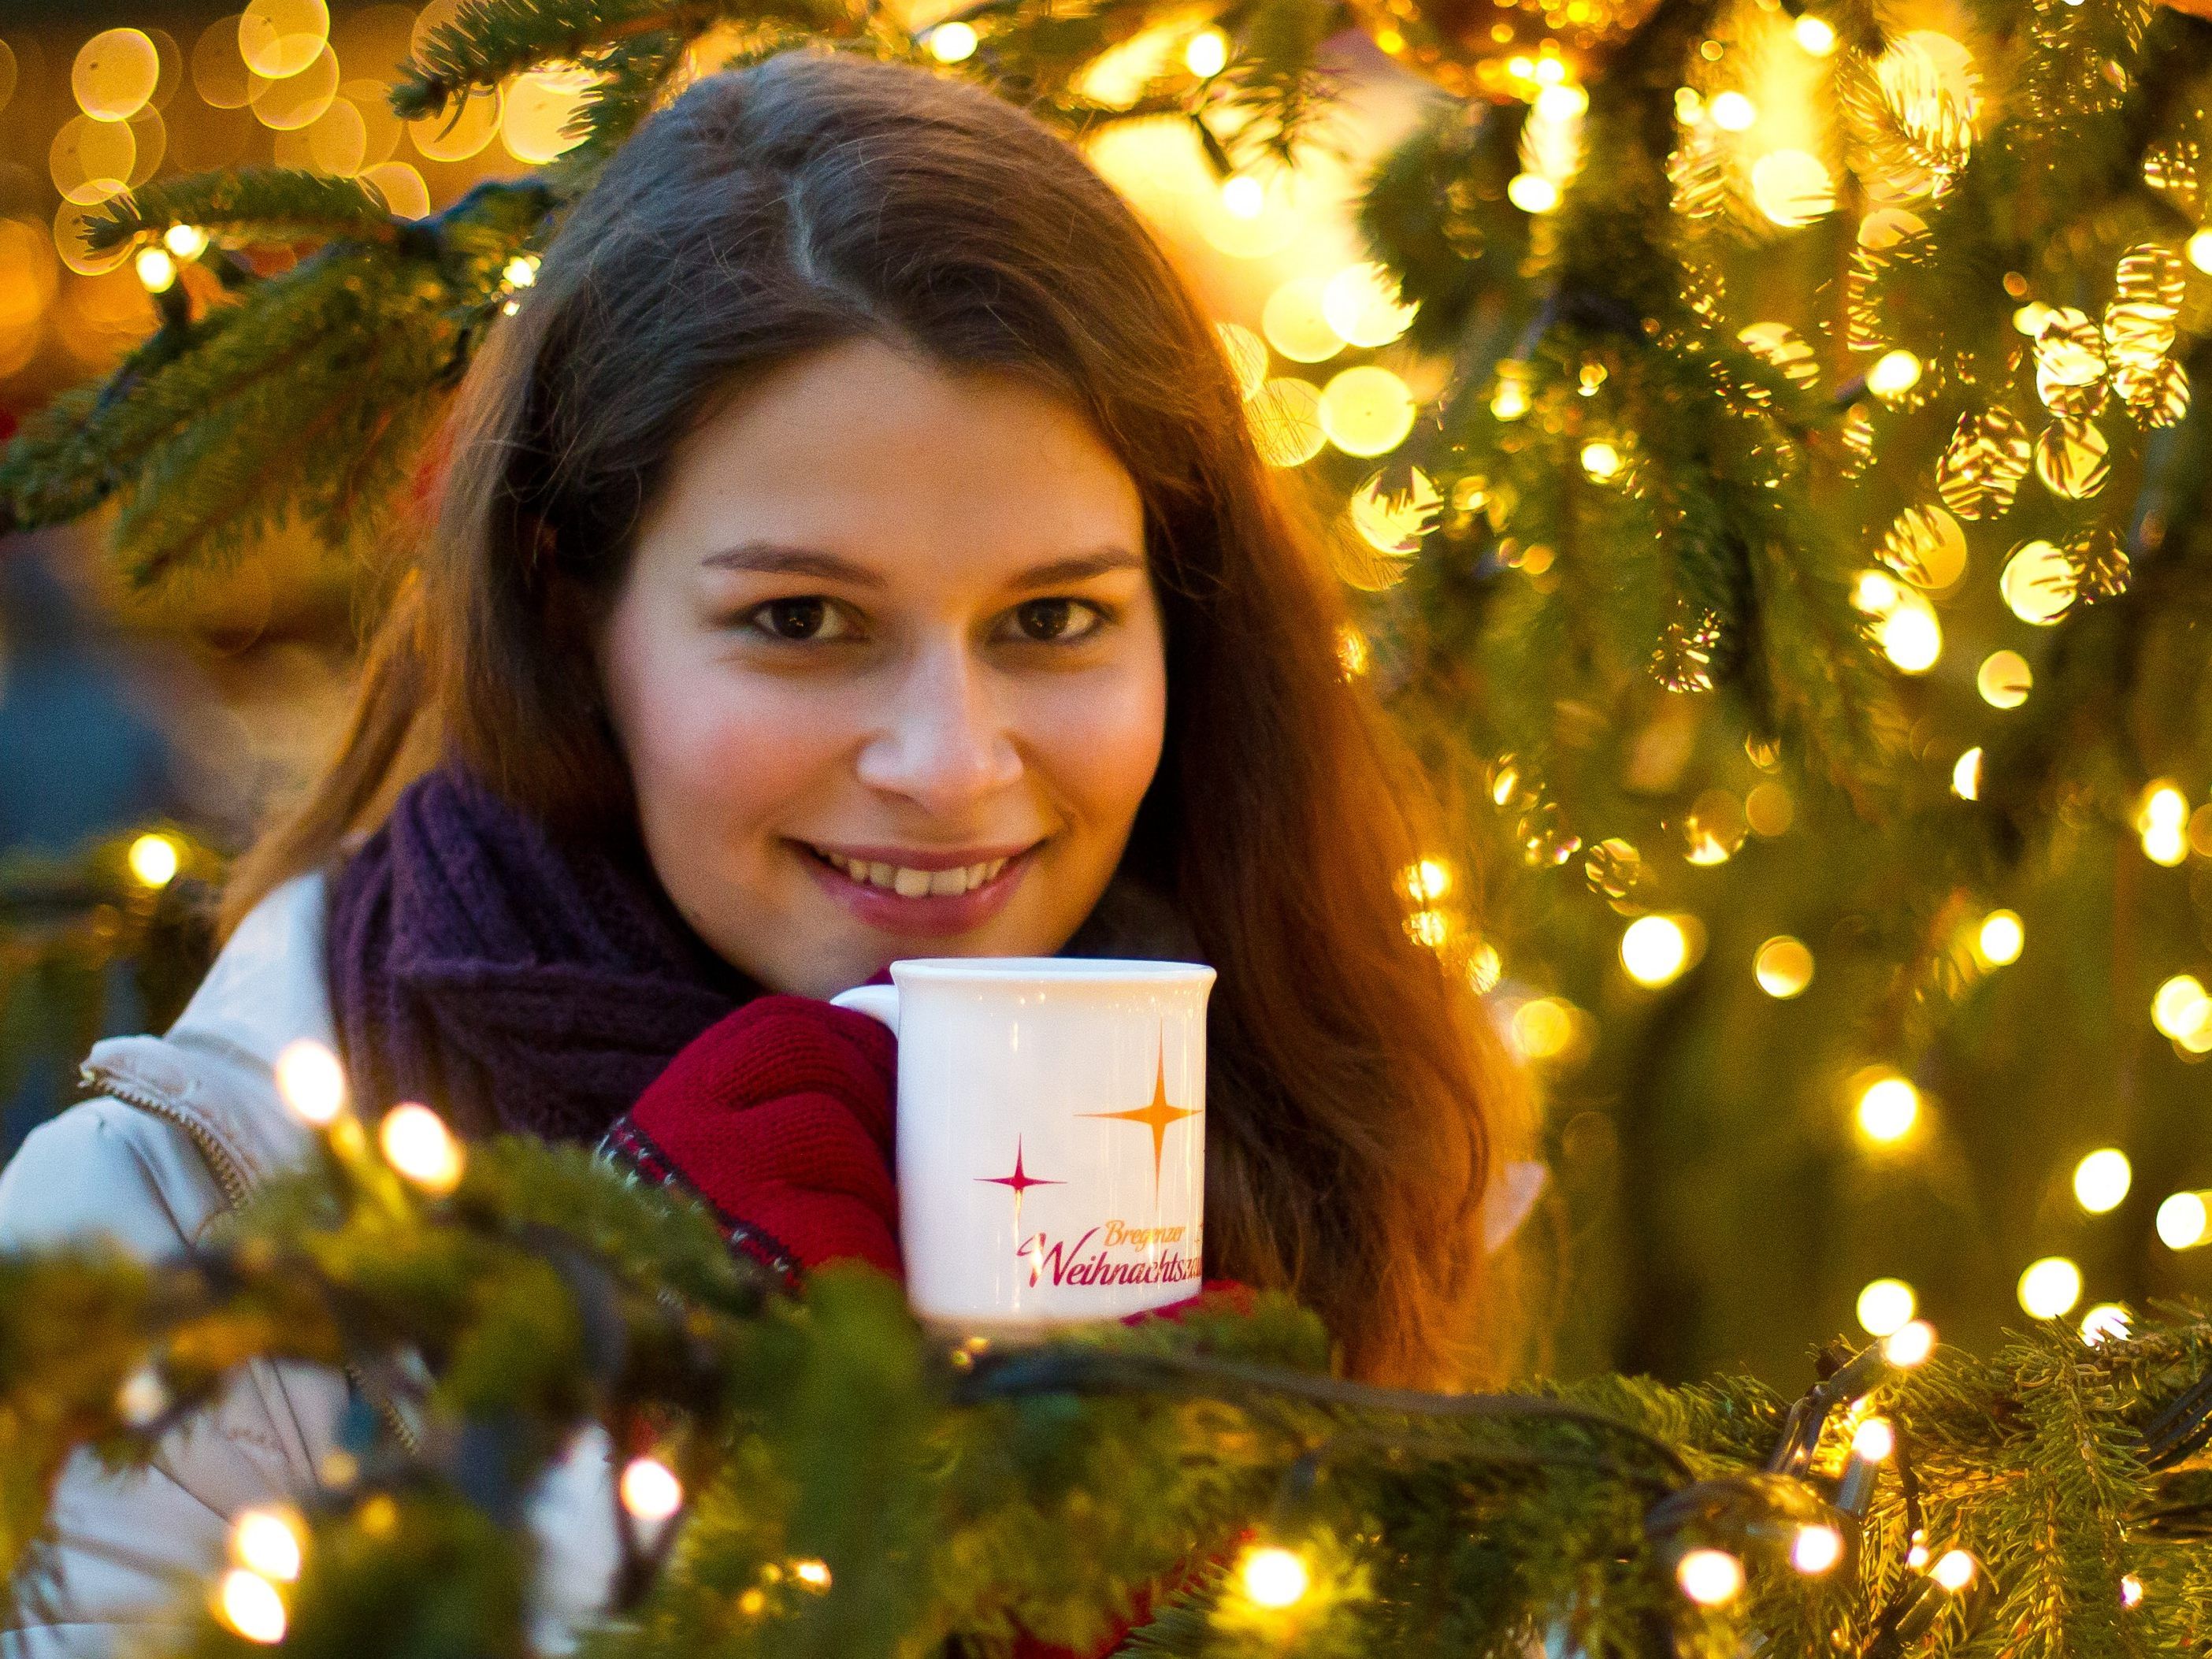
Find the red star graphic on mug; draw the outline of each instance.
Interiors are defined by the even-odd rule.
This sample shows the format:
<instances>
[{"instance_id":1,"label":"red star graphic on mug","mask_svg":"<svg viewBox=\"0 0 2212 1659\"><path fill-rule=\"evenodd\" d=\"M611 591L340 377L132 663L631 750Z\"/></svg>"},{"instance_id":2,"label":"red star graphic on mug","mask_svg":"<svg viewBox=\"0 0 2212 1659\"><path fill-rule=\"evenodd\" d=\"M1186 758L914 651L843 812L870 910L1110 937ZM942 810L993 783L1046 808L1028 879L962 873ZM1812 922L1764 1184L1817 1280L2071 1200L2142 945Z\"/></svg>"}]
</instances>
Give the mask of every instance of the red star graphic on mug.
<instances>
[{"instance_id":1,"label":"red star graphic on mug","mask_svg":"<svg viewBox=\"0 0 2212 1659\"><path fill-rule=\"evenodd\" d=\"M1033 1186L1067 1184L1061 1181L1036 1177L1027 1175L1024 1166L1022 1138L1018 1135L1017 1153L1012 1175L1001 1177L976 1177L977 1182L1006 1186L1013 1192L1015 1201L1015 1225L1017 1235L1020 1231L1023 1204L1026 1191Z\"/></svg>"},{"instance_id":2,"label":"red star graphic on mug","mask_svg":"<svg viewBox=\"0 0 2212 1659\"><path fill-rule=\"evenodd\" d=\"M1122 1111L1081 1114L1087 1117L1133 1121L1151 1128L1154 1148L1156 1194L1158 1187L1166 1130L1178 1121L1202 1115L1199 1110L1176 1108L1168 1101L1164 1083L1164 1034L1163 1030L1153 1098L1146 1106Z\"/></svg>"}]
</instances>

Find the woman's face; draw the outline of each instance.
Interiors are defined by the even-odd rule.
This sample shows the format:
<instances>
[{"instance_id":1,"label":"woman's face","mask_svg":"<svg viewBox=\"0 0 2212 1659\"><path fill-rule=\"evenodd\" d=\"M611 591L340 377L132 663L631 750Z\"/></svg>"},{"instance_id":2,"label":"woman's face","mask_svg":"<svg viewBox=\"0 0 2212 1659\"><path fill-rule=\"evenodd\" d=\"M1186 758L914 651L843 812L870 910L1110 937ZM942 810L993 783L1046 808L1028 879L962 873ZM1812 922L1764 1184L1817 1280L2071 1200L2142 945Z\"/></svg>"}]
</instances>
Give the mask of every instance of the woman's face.
<instances>
[{"instance_id":1,"label":"woman's face","mask_svg":"<svg viewBox=\"0 0 2212 1659\"><path fill-rule=\"evenodd\" d=\"M601 667L613 723L634 781L645 846L660 882L689 922L720 956L775 990L826 997L908 956L1051 954L1066 942L1109 884L1161 754L1167 698L1162 621L1145 560L1142 507L1135 483L1077 410L1009 377L951 374L871 340L814 353L776 371L679 447L600 637Z\"/></svg>"}]
</instances>

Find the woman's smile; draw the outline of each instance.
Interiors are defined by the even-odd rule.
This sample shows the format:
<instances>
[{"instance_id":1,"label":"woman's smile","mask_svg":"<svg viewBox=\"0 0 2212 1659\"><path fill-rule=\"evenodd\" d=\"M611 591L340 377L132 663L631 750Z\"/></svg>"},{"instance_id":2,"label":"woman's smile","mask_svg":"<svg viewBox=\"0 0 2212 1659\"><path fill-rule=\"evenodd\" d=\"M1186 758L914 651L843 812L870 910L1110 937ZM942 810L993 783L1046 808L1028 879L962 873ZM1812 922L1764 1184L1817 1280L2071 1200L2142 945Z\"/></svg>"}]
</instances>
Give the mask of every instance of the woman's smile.
<instances>
[{"instance_id":1,"label":"woman's smile","mask_svg":"<svg viewBox=\"0 0 2212 1659\"><path fill-rule=\"evenodd\" d=\"M866 845L829 846L796 839L791 843L805 862L811 876L866 927L896 936L952 937L978 928L1004 908L1033 866L1034 855L1045 842L1033 842L1012 847L931 849Z\"/></svg>"}]
</instances>

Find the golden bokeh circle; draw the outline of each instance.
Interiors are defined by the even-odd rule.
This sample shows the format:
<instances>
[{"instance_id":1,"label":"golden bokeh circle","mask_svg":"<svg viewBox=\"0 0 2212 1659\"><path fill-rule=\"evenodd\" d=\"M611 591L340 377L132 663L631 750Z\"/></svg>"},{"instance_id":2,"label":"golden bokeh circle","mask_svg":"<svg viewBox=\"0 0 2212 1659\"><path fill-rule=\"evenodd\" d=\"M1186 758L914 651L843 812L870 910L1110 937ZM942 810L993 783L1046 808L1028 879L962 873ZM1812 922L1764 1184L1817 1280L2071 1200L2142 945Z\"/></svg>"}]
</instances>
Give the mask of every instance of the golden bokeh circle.
<instances>
[{"instance_id":1,"label":"golden bokeh circle","mask_svg":"<svg viewBox=\"0 0 2212 1659\"><path fill-rule=\"evenodd\" d=\"M251 100L254 114L264 125L280 131L302 129L321 117L337 98L341 72L336 55L325 45L309 66L281 79L258 78Z\"/></svg>"},{"instance_id":2,"label":"golden bokeh circle","mask_svg":"<svg viewBox=\"0 0 2212 1659\"><path fill-rule=\"evenodd\" d=\"M1279 377L1266 381L1246 405L1256 446L1269 465L1278 467L1295 466L1312 459L1328 441L1319 417L1321 391L1309 381L1295 377Z\"/></svg>"},{"instance_id":3,"label":"golden bokeh circle","mask_svg":"<svg viewBox=\"0 0 2212 1659\"><path fill-rule=\"evenodd\" d=\"M49 165L51 179L66 204L82 206L98 204L127 188L137 160L137 142L130 123L100 121L80 113L64 124L50 145Z\"/></svg>"},{"instance_id":4,"label":"golden bokeh circle","mask_svg":"<svg viewBox=\"0 0 2212 1659\"><path fill-rule=\"evenodd\" d=\"M239 52L239 18L234 15L210 24L197 39L189 58L190 75L196 90L203 101L217 109L239 109L248 106L254 90L254 76Z\"/></svg>"},{"instance_id":5,"label":"golden bokeh circle","mask_svg":"<svg viewBox=\"0 0 2212 1659\"><path fill-rule=\"evenodd\" d=\"M20 69L15 53L4 40L0 40L0 108L4 108L11 98L18 82Z\"/></svg>"},{"instance_id":6,"label":"golden bokeh circle","mask_svg":"<svg viewBox=\"0 0 2212 1659\"><path fill-rule=\"evenodd\" d=\"M582 133L571 129L598 77L579 65L550 64L514 78L506 87L501 118L501 136L505 148L515 160L531 165L548 163L581 142Z\"/></svg>"},{"instance_id":7,"label":"golden bokeh circle","mask_svg":"<svg viewBox=\"0 0 2212 1659\"><path fill-rule=\"evenodd\" d=\"M251 0L239 18L237 40L240 56L252 71L270 80L283 80L309 70L329 45L330 17L325 0Z\"/></svg>"},{"instance_id":8,"label":"golden bokeh circle","mask_svg":"<svg viewBox=\"0 0 2212 1659\"><path fill-rule=\"evenodd\" d=\"M441 113L408 123L408 130L416 151L429 161L456 161L476 156L489 144L501 127L502 98L497 89L474 92L457 106L450 106Z\"/></svg>"},{"instance_id":9,"label":"golden bokeh circle","mask_svg":"<svg viewBox=\"0 0 2212 1659\"><path fill-rule=\"evenodd\" d=\"M1410 433L1417 413L1417 404L1404 380L1392 371L1376 365L1362 365L1340 371L1322 391L1317 413L1327 436L1344 453L1364 457L1380 456L1395 449Z\"/></svg>"},{"instance_id":10,"label":"golden bokeh circle","mask_svg":"<svg viewBox=\"0 0 2212 1659\"><path fill-rule=\"evenodd\" d=\"M404 127L389 106L386 82L359 77L342 81L338 96L355 106L364 125L364 167L379 165L392 158Z\"/></svg>"},{"instance_id":11,"label":"golden bokeh circle","mask_svg":"<svg viewBox=\"0 0 2212 1659\"><path fill-rule=\"evenodd\" d=\"M417 168L404 161L388 161L368 167L360 174L361 182L371 187L383 200L388 211L400 218L418 219L428 216L432 207L427 185Z\"/></svg>"},{"instance_id":12,"label":"golden bokeh circle","mask_svg":"<svg viewBox=\"0 0 2212 1659\"><path fill-rule=\"evenodd\" d=\"M115 27L100 32L84 43L76 54L71 69L71 89L81 111L95 120L115 122L128 120L149 105L161 78L160 51L147 33L134 27Z\"/></svg>"},{"instance_id":13,"label":"golden bokeh circle","mask_svg":"<svg viewBox=\"0 0 2212 1659\"><path fill-rule=\"evenodd\" d=\"M115 270L131 258L133 251L127 242L118 247L95 253L84 240L84 228L91 216L83 206L64 201L54 217L52 239L57 254L67 269L83 276L99 276Z\"/></svg>"},{"instance_id":14,"label":"golden bokeh circle","mask_svg":"<svg viewBox=\"0 0 2212 1659\"><path fill-rule=\"evenodd\" d=\"M1326 283L1317 276L1307 276L1291 279L1278 287L1264 303L1261 320L1262 334L1277 352L1290 361L1306 363L1323 362L1342 350L1345 341L1328 323L1323 307Z\"/></svg>"},{"instance_id":15,"label":"golden bokeh circle","mask_svg":"<svg viewBox=\"0 0 2212 1659\"><path fill-rule=\"evenodd\" d=\"M332 177L346 178L356 175L368 162L367 125L357 105L343 97L335 99L323 113L301 131L307 145L310 165L314 171Z\"/></svg>"}]
</instances>

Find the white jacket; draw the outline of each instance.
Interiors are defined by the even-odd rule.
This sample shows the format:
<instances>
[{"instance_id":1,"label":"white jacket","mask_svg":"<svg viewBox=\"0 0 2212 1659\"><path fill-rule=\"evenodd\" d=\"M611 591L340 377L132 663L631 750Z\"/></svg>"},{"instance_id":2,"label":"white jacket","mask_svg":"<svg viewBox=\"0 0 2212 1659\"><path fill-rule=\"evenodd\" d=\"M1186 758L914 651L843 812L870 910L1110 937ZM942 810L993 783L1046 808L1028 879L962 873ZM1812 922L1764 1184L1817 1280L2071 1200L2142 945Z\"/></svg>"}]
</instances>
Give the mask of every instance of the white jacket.
<instances>
[{"instance_id":1,"label":"white jacket","mask_svg":"<svg viewBox=\"0 0 2212 1659\"><path fill-rule=\"evenodd\" d=\"M273 1057L299 1036L335 1046L324 957L325 882L313 874L275 890L246 918L167 1036L118 1038L98 1043L84 1067L88 1083L106 1091L34 1130L0 1176L0 1249L26 1249L102 1237L148 1260L175 1255L270 1176L307 1156L310 1133L283 1105L274 1086ZM104 1659L174 1620L222 1567L229 1518L254 1503L312 1492L349 1395L344 1375L319 1367L253 1361L215 1405L170 1432L148 1469L113 1475L82 1453L64 1470L49 1522L55 1542L45 1571L19 1581L0 1626L0 1659ZM600 1606L616 1561L607 1440L591 1428L533 1496L530 1516L540 1545L532 1635L542 1652L566 1652L576 1626Z\"/></svg>"}]
</instances>

